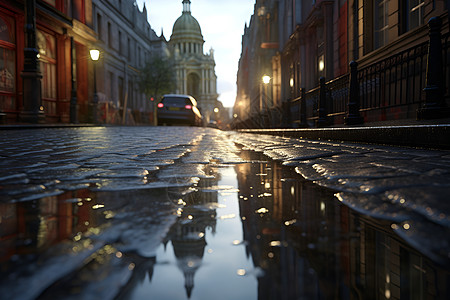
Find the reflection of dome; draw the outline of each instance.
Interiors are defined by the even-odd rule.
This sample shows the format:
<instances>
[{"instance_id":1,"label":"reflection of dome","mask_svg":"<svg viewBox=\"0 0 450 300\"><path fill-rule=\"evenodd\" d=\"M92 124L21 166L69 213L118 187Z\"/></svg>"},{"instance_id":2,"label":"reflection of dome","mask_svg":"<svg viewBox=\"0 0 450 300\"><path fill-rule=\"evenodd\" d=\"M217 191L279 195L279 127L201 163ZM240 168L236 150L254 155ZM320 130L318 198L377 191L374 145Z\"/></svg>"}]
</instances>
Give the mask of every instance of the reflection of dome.
<instances>
[{"instance_id":1,"label":"reflection of dome","mask_svg":"<svg viewBox=\"0 0 450 300\"><path fill-rule=\"evenodd\" d=\"M173 27L171 38L170 37L171 41L181 40L189 40L194 42L204 43L203 38L200 26L197 20L191 15L190 8L190 0L184 0L183 3L184 6L182 15L177 19Z\"/></svg>"}]
</instances>

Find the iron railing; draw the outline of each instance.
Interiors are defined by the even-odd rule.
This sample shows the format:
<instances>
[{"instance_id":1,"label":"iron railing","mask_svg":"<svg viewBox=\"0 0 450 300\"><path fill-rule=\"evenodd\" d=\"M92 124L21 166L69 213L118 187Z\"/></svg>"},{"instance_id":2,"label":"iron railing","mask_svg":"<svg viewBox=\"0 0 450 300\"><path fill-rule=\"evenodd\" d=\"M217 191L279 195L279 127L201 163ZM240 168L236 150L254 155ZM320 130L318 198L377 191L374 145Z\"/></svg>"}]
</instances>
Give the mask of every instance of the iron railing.
<instances>
[{"instance_id":1,"label":"iron railing","mask_svg":"<svg viewBox=\"0 0 450 300\"><path fill-rule=\"evenodd\" d=\"M357 81L357 102L358 108L355 112L364 114L370 120L369 116L375 116L381 120L408 118L412 119L416 117L416 113L426 102L424 89L427 83L427 67L430 42L426 41L374 63L355 70ZM344 123L345 117L349 115L350 93L350 73L327 82L321 87L317 87L307 91L302 88L301 96L287 102L285 106L279 108L277 112L284 111L284 127L315 127L319 125L323 126L319 111L325 109L327 121L325 125L332 125L336 123ZM445 99L448 108L450 80L450 32L441 37L442 51L443 84ZM264 114L271 124L267 125L260 122L260 126L266 128L280 126L278 118L276 124L270 121L272 115L269 110L258 114L259 118L264 119ZM319 102L324 98L325 104ZM387 111L390 115L386 115Z\"/></svg>"}]
</instances>

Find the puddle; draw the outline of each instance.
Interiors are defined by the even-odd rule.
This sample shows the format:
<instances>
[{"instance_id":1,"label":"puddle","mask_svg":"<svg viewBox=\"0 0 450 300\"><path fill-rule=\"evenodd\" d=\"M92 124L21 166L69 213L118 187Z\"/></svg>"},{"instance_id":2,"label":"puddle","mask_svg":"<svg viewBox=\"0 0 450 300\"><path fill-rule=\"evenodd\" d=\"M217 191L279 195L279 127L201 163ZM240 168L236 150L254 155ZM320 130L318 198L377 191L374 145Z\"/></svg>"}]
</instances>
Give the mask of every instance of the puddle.
<instances>
[{"instance_id":1,"label":"puddle","mask_svg":"<svg viewBox=\"0 0 450 300\"><path fill-rule=\"evenodd\" d=\"M1 270L0 293L9 299L145 299L356 299L422 299L427 298L448 299L449 268L438 265L401 239L389 220L379 220L361 215L341 203L332 192L301 179L294 169L288 168L252 152L243 151L242 159L254 163L222 164L202 164L204 176L199 177L190 189L185 186L110 192L82 187L42 198L13 203L0 203L0 262Z\"/></svg>"}]
</instances>

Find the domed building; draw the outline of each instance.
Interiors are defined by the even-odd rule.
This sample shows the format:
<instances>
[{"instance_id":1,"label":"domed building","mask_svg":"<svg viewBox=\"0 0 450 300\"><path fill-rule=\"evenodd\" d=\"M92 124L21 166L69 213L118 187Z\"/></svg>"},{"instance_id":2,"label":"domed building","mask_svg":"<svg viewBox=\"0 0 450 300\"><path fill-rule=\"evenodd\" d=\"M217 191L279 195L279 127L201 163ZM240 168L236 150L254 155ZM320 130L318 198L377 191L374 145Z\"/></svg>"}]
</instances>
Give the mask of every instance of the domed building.
<instances>
[{"instance_id":1,"label":"domed building","mask_svg":"<svg viewBox=\"0 0 450 300\"><path fill-rule=\"evenodd\" d=\"M203 49L204 41L200 26L197 20L192 16L190 8L191 0L183 0L183 10L182 15L178 18L174 24L171 37L170 36L169 45L174 61L176 73L176 93L181 94L187 94L192 96L196 99L204 117L208 123L211 118L214 108L217 104L217 77L215 73L215 67L214 52L212 48L208 54L204 54Z\"/></svg>"}]
</instances>

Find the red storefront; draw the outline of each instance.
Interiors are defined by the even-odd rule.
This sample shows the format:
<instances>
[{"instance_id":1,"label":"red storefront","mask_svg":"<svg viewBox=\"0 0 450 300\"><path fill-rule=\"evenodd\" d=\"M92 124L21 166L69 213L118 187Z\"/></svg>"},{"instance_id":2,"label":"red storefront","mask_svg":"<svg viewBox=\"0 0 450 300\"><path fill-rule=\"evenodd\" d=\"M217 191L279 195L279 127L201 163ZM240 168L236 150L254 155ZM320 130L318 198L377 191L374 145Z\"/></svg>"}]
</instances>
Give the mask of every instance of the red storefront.
<instances>
[{"instance_id":1,"label":"red storefront","mask_svg":"<svg viewBox=\"0 0 450 300\"><path fill-rule=\"evenodd\" d=\"M70 119L70 100L76 96L76 107L79 122L86 122L89 99L89 74L88 70L89 58L88 50L96 41L94 32L91 27L91 1L85 0L72 1L66 0L36 0L36 46L38 53L41 77L41 103L45 116L45 123L68 123ZM23 109L23 91L21 73L24 67L25 27L25 20L24 1L7 0L0 3L0 106L1 122L10 124L20 122L20 114Z\"/></svg>"}]
</instances>

